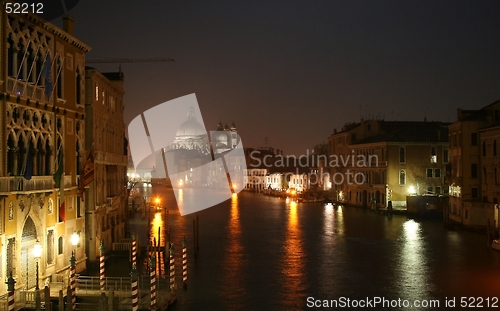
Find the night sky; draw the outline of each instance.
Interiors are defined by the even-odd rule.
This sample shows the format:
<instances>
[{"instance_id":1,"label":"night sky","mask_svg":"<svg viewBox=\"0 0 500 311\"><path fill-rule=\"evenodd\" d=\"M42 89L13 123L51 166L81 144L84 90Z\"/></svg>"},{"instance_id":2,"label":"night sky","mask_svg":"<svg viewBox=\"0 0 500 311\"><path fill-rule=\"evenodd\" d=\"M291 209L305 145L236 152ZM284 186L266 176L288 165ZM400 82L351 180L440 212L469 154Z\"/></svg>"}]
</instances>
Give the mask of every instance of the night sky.
<instances>
[{"instance_id":1,"label":"night sky","mask_svg":"<svg viewBox=\"0 0 500 311\"><path fill-rule=\"evenodd\" d=\"M456 108L478 109L500 99L500 1L403 1L357 1L353 0L333 1L166 1L162 0L128 1L81 0L69 13L75 20L75 36L93 48L87 58L174 58L175 62L122 64L125 80L126 124L142 111L169 100L195 92L207 129L214 131L219 120L230 125L234 120L245 147L261 147L266 145L285 150L285 154L303 154L317 143L326 142L328 136L348 122L359 121L361 117L391 120L420 120L452 122L456 120ZM101 71L118 71L118 64L91 64ZM61 27L58 19L51 22Z\"/></svg>"}]
</instances>

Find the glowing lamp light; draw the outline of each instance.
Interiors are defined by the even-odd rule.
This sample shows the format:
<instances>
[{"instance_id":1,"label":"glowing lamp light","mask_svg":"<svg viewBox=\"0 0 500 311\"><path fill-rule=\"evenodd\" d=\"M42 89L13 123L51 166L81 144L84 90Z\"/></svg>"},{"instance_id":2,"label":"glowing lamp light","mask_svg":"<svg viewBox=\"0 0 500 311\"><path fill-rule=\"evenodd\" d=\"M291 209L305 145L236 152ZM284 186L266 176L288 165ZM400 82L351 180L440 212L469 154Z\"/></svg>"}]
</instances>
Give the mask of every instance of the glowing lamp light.
<instances>
[{"instance_id":1,"label":"glowing lamp light","mask_svg":"<svg viewBox=\"0 0 500 311\"><path fill-rule=\"evenodd\" d=\"M33 248L33 254L34 258L38 258L37 259L41 258L42 252L42 246L38 240L37 240Z\"/></svg>"},{"instance_id":2,"label":"glowing lamp light","mask_svg":"<svg viewBox=\"0 0 500 311\"><path fill-rule=\"evenodd\" d=\"M414 186L410 186L409 189L409 194L412 195L416 194L416 191Z\"/></svg>"},{"instance_id":3,"label":"glowing lamp light","mask_svg":"<svg viewBox=\"0 0 500 311\"><path fill-rule=\"evenodd\" d=\"M160 202L160 200L157 196L157 198L155 198L155 204L157 204L157 206Z\"/></svg>"},{"instance_id":4,"label":"glowing lamp light","mask_svg":"<svg viewBox=\"0 0 500 311\"><path fill-rule=\"evenodd\" d=\"M71 235L71 243L75 248L78 245L79 241L79 237L78 232L77 234L76 232Z\"/></svg>"},{"instance_id":5,"label":"glowing lamp light","mask_svg":"<svg viewBox=\"0 0 500 311\"><path fill-rule=\"evenodd\" d=\"M179 186L182 186L183 185L183 181L181 178L178 183Z\"/></svg>"}]
</instances>

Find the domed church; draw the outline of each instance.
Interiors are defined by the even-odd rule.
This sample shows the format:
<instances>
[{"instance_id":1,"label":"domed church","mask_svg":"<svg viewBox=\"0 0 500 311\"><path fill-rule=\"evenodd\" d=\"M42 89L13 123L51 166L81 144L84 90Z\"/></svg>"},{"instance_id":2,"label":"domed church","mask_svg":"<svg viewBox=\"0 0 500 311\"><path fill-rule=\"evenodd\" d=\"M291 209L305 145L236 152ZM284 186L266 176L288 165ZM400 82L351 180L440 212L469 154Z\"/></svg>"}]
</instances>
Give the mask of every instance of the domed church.
<instances>
[{"instance_id":1,"label":"domed church","mask_svg":"<svg viewBox=\"0 0 500 311\"><path fill-rule=\"evenodd\" d=\"M174 140L171 145L164 147L165 159L168 164L168 170L169 174L176 174L182 172L187 172L183 182L187 185L201 185L206 184L205 178L209 175L205 172L197 174L191 173L193 168L202 166L212 161L208 136L204 126L198 122L195 114L195 110L192 106L188 111L187 118L178 128ZM217 130L211 132L211 139L214 155L225 153L235 148L239 142L239 138L234 121L230 127L219 122ZM165 178L164 159L160 151L155 154L155 167L158 169L153 168L152 174L154 178Z\"/></svg>"},{"instance_id":2,"label":"domed church","mask_svg":"<svg viewBox=\"0 0 500 311\"><path fill-rule=\"evenodd\" d=\"M189 110L186 121L181 124L176 132L176 136L172 145L170 149L179 149L196 150L204 154L208 154L209 152L207 134L205 129L197 120L195 114L194 108L192 106Z\"/></svg>"}]
</instances>

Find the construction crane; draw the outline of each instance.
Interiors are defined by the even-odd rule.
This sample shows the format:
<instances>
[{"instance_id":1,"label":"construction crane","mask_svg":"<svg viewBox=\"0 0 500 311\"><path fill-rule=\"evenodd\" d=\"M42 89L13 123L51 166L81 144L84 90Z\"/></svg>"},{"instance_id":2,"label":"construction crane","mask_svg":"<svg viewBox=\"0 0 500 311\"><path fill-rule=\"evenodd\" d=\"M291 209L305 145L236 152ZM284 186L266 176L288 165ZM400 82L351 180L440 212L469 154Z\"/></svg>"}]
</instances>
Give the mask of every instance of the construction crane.
<instances>
[{"instance_id":1,"label":"construction crane","mask_svg":"<svg viewBox=\"0 0 500 311\"><path fill-rule=\"evenodd\" d=\"M86 63L125 63L146 62L165 62L174 61L174 59L168 58L152 58L134 59L126 58L118 59L108 58L103 58L101 59L88 59L87 58Z\"/></svg>"}]
</instances>

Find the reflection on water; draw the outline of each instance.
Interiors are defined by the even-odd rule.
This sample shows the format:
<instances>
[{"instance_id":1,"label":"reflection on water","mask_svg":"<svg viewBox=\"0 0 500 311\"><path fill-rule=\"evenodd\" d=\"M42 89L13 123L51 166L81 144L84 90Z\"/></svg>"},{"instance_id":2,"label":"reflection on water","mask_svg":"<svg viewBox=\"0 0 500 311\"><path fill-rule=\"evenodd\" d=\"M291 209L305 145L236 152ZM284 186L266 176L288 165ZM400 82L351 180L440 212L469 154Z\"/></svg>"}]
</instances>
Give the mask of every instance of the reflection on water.
<instances>
[{"instance_id":1,"label":"reflection on water","mask_svg":"<svg viewBox=\"0 0 500 311\"><path fill-rule=\"evenodd\" d=\"M163 263L165 259L164 257L165 253L160 250L160 248L166 245L166 241L164 232L165 232L163 217L161 212L156 212L152 220L151 220L149 236L150 234L150 244L152 247L151 251L152 251L151 255L154 255L156 259L156 272L159 277L165 277L165 271Z\"/></svg>"},{"instance_id":2,"label":"reflection on water","mask_svg":"<svg viewBox=\"0 0 500 311\"><path fill-rule=\"evenodd\" d=\"M425 254L426 250L425 241L423 240L421 224L409 218L403 225L402 235L400 240L401 244L399 256L397 263L398 286L402 295L408 299L424 299L429 297L432 292L432 283L428 281L429 271L428 256Z\"/></svg>"},{"instance_id":3,"label":"reflection on water","mask_svg":"<svg viewBox=\"0 0 500 311\"><path fill-rule=\"evenodd\" d=\"M241 229L237 194L233 194L231 198L231 203L229 212L230 216L228 224L228 240L223 263L223 279L226 280L223 284L222 291L221 293L227 301L227 303L235 309L243 309L244 306L241 298L245 295L244 282L240 276L243 262L243 248L241 242Z\"/></svg>"},{"instance_id":4,"label":"reflection on water","mask_svg":"<svg viewBox=\"0 0 500 311\"><path fill-rule=\"evenodd\" d=\"M292 200L288 201L288 213L286 231L284 237L284 253L281 262L281 274L282 276L280 282L283 286L282 293L284 296L285 302L287 298L302 292L305 290L304 257L302 239L298 213L298 203ZM297 305L291 304L287 308L297 307Z\"/></svg>"},{"instance_id":5,"label":"reflection on water","mask_svg":"<svg viewBox=\"0 0 500 311\"><path fill-rule=\"evenodd\" d=\"M258 195L241 193L222 204L190 216L180 216L174 207L170 209L172 240L176 247L176 263L180 263L180 242L185 235L188 243L189 290L178 292L178 301L172 310L306 310L306 298L310 296L320 299L379 297L409 299L427 299L466 295L498 295L500 284L500 253L491 251L484 246L484 236L462 231L446 230L440 222L410 220L405 216L396 215L389 217L358 208L301 203ZM193 219L196 215L200 217L200 251L195 261L193 250ZM151 237L157 237L157 228L163 225L156 215L151 220ZM184 190L184 199L188 200L188 190ZM164 201L176 202L173 198Z\"/></svg>"},{"instance_id":6,"label":"reflection on water","mask_svg":"<svg viewBox=\"0 0 500 311\"><path fill-rule=\"evenodd\" d=\"M320 279L319 281L327 291L338 287L338 277L336 277L343 268L338 259L339 255L343 253L343 246L338 243L339 235L341 235L343 231L343 215L341 206L335 206L332 204L325 204L323 210L323 228L321 244L321 252L318 257L320 270L324 272L319 274Z\"/></svg>"}]
</instances>

